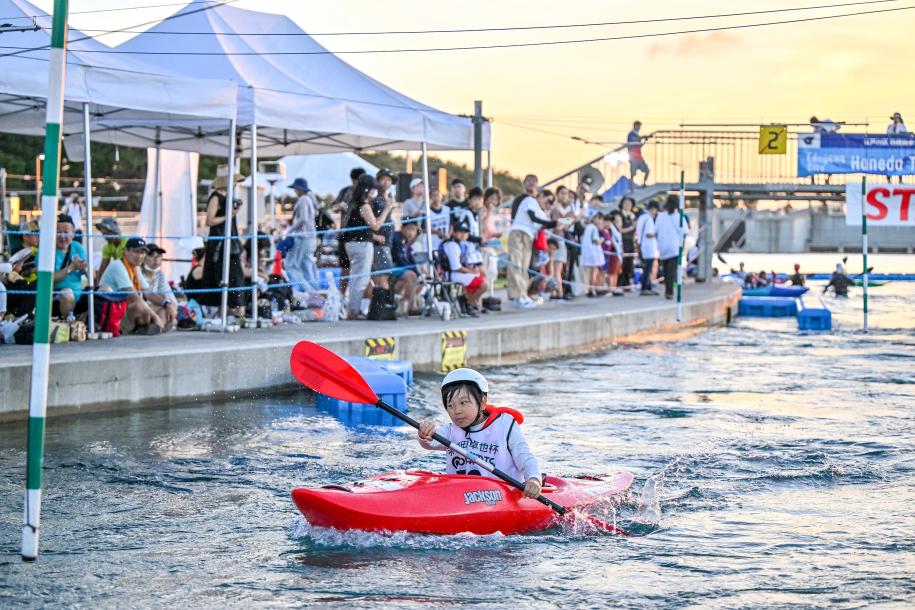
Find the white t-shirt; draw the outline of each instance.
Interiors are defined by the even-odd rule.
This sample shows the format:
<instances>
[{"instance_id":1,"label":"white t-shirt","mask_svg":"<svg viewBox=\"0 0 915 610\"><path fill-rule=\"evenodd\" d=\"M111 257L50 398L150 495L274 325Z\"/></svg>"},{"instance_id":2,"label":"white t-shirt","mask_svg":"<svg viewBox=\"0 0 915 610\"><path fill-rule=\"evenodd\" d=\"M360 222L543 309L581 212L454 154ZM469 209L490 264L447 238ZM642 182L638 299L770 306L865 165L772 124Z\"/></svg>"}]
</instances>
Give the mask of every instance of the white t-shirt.
<instances>
[{"instance_id":1,"label":"white t-shirt","mask_svg":"<svg viewBox=\"0 0 915 610\"><path fill-rule=\"evenodd\" d=\"M640 247L640 251L643 258L650 259L655 259L658 255L658 245L656 237L647 237L648 234L656 234L656 229L654 220L648 211L638 217L636 229L636 234Z\"/></svg>"},{"instance_id":2,"label":"white t-shirt","mask_svg":"<svg viewBox=\"0 0 915 610\"><path fill-rule=\"evenodd\" d=\"M666 259L678 257L682 234L679 227L679 213L675 212L671 213L661 212L655 220L655 225L657 233L657 241L660 259ZM684 221L684 230L687 227Z\"/></svg>"},{"instance_id":3,"label":"white t-shirt","mask_svg":"<svg viewBox=\"0 0 915 610\"><path fill-rule=\"evenodd\" d=\"M425 203L423 198L415 198L411 197L404 201L403 206L403 217L414 217L423 216L425 212Z\"/></svg>"},{"instance_id":4,"label":"white t-shirt","mask_svg":"<svg viewBox=\"0 0 915 610\"><path fill-rule=\"evenodd\" d=\"M480 238L480 229L477 217L468 207L455 207L452 212L452 218L456 223L463 222L470 227L469 236ZM482 253L476 243L469 240L465 242L466 257L465 255L467 265L475 265L482 264L483 260Z\"/></svg>"},{"instance_id":5,"label":"white t-shirt","mask_svg":"<svg viewBox=\"0 0 915 610\"><path fill-rule=\"evenodd\" d=\"M540 205L535 198L531 196L527 196L521 203L518 208L516 216L511 226L511 230L519 230L534 238L536 234L542 226L532 221L528 212L533 212L536 217L546 222L549 220L545 212L541 209Z\"/></svg>"},{"instance_id":6,"label":"white t-shirt","mask_svg":"<svg viewBox=\"0 0 915 610\"><path fill-rule=\"evenodd\" d=\"M887 135L896 135L907 134L908 131L904 123L900 122L898 125L894 123L889 124L886 131Z\"/></svg>"},{"instance_id":7,"label":"white t-shirt","mask_svg":"<svg viewBox=\"0 0 915 610\"><path fill-rule=\"evenodd\" d=\"M443 231L446 238L450 231L451 217L451 209L445 206L443 206L437 210L430 208L430 220L431 228L433 232L432 236L432 246L433 250L437 250L443 239L434 233L437 230Z\"/></svg>"}]
</instances>

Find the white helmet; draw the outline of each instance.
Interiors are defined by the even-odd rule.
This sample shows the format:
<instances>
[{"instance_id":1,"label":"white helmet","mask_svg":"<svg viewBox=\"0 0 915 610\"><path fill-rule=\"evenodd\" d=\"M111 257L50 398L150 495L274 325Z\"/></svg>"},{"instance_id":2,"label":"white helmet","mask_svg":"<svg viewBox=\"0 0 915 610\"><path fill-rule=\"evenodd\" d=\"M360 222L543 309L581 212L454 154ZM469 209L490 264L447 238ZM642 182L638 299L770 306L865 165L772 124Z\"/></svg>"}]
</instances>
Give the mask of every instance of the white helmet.
<instances>
[{"instance_id":1,"label":"white helmet","mask_svg":"<svg viewBox=\"0 0 915 610\"><path fill-rule=\"evenodd\" d=\"M488 383L483 375L473 369L465 368L459 368L447 374L443 380L441 386L444 390L445 386L458 382L469 382L475 384L483 394L488 394Z\"/></svg>"}]
</instances>

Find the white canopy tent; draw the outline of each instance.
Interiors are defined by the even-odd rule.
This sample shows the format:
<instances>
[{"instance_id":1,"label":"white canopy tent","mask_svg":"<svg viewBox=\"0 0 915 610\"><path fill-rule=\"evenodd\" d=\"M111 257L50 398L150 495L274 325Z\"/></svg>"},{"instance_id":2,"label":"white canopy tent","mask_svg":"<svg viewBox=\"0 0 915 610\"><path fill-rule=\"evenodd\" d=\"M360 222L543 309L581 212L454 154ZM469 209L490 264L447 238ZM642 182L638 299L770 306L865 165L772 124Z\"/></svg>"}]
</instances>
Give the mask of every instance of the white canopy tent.
<instances>
[{"instance_id":1,"label":"white canopy tent","mask_svg":"<svg viewBox=\"0 0 915 610\"><path fill-rule=\"evenodd\" d=\"M427 208L429 199L427 150L469 150L474 148L474 123L468 118L455 116L424 105L378 82L328 51L286 16L246 10L209 0L196 8L189 5L152 28L117 47L116 51L139 56L164 68L176 70L188 76L234 80L239 85L238 109L239 125L251 127L239 139L240 146L249 152L252 167L257 167L258 156L275 157L283 155L368 150L422 150ZM488 151L490 145L490 127L483 123L479 145ZM258 190L256 173L249 194L249 209L256 210L253 199ZM256 239L257 217L251 217L252 239ZM427 234L431 232L427 212Z\"/></svg>"},{"instance_id":2,"label":"white canopy tent","mask_svg":"<svg viewBox=\"0 0 915 610\"><path fill-rule=\"evenodd\" d=\"M109 54L110 48L70 28L62 132L69 156L75 160L84 161L86 200L92 202L90 137L98 141L129 146L169 146L180 141L182 149L234 154L235 139L227 136L234 131L238 87L234 82L178 76L134 58ZM36 26L36 30L8 34L2 41L14 44L3 47L0 55L0 132L43 136L45 128L52 18L25 0L0 0L0 11L6 23L19 27ZM88 205L86 234L93 233L92 207ZM90 328L94 329L93 294L90 290ZM92 242L90 238L87 243L92 260ZM95 282L90 268L90 285Z\"/></svg>"},{"instance_id":3,"label":"white canopy tent","mask_svg":"<svg viewBox=\"0 0 915 610\"><path fill-rule=\"evenodd\" d=\"M258 126L258 154L266 157L351 150L415 150L426 144L432 150L468 150L474 147L472 120L452 115L420 103L371 78L328 51L286 16L250 11L210 1L206 11L189 5L159 24L116 48L187 76L229 79L239 83L238 116L240 126ZM482 148L489 149L489 128L484 124Z\"/></svg>"}]
</instances>

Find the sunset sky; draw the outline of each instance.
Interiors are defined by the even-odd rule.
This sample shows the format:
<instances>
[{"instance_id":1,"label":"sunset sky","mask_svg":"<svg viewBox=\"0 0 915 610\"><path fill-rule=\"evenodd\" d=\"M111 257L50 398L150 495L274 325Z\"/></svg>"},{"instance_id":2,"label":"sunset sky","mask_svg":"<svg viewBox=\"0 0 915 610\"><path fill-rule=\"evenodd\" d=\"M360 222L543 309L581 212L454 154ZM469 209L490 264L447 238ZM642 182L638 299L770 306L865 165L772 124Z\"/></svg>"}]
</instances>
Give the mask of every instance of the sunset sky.
<instances>
[{"instance_id":1,"label":"sunset sky","mask_svg":"<svg viewBox=\"0 0 915 610\"><path fill-rule=\"evenodd\" d=\"M620 142L635 117L644 121L643 133L685 122L804 122L812 115L847 121L871 121L870 131L883 131L891 113L898 110L915 126L915 81L911 77L910 59L915 56L915 9L769 27L545 47L463 51L347 55L343 58L370 75L423 102L453 113L471 113L474 99L483 99L485 115L492 117L495 167L518 174L534 171L548 178L600 154L603 148L570 140L572 135L603 142ZM297 0L239 0L232 5L248 9L287 14L308 32L338 32L531 26L695 16L821 5L847 4L849 0L726 0L656 0L639 3L619 0L463 0L459 2L336 0L332 2ZM644 24L509 32L366 36L318 36L318 40L331 50L410 48L549 41L653 33L775 21L913 6L912 1L862 2L818 10ZM165 17L179 9L173 6L90 14L73 14L71 26L90 29L117 29ZM170 0L73 0L71 12L166 3ZM114 46L127 38L122 34L100 39ZM52 0L41 0L35 4L50 11ZM458 160L468 161L469 155L455 155Z\"/></svg>"}]
</instances>

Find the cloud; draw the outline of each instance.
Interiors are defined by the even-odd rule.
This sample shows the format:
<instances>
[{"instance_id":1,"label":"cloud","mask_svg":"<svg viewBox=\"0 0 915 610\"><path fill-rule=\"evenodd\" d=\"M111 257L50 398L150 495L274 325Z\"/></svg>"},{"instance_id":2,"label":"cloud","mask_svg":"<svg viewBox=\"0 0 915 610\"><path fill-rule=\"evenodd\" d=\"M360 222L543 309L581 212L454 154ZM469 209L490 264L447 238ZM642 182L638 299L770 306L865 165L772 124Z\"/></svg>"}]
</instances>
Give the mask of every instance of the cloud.
<instances>
[{"instance_id":1,"label":"cloud","mask_svg":"<svg viewBox=\"0 0 915 610\"><path fill-rule=\"evenodd\" d=\"M741 41L739 37L723 32L712 32L705 35L699 34L684 35L669 42L656 42L649 46L647 53L649 57L656 57L661 55L668 54L684 57L714 54L726 48L739 45Z\"/></svg>"}]
</instances>

